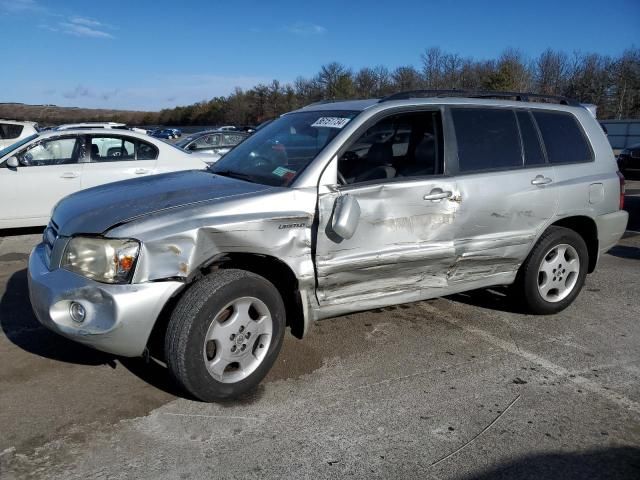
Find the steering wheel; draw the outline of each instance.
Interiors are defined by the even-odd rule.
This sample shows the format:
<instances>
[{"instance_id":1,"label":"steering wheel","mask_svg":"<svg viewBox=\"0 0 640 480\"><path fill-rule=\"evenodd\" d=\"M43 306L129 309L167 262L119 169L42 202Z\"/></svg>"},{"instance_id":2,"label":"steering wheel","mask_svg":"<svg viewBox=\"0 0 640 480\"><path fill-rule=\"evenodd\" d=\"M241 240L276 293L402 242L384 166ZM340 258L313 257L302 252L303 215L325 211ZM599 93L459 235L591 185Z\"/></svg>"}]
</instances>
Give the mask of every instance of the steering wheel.
<instances>
[{"instance_id":1,"label":"steering wheel","mask_svg":"<svg viewBox=\"0 0 640 480\"><path fill-rule=\"evenodd\" d=\"M269 167L274 166L276 165L276 161L270 158L263 155L256 155L254 158L254 165L256 168L265 167Z\"/></svg>"},{"instance_id":2,"label":"steering wheel","mask_svg":"<svg viewBox=\"0 0 640 480\"><path fill-rule=\"evenodd\" d=\"M337 171L337 177L339 182L343 185L347 185L348 182L346 180L340 171Z\"/></svg>"}]
</instances>

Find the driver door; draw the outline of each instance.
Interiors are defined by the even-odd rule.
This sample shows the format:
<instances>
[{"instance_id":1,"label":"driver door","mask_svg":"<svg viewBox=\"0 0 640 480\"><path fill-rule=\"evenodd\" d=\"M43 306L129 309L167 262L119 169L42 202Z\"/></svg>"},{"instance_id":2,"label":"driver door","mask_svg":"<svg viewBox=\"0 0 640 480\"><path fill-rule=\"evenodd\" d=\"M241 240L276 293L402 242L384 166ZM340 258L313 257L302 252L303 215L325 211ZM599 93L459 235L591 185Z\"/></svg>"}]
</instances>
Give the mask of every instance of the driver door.
<instances>
[{"instance_id":1,"label":"driver door","mask_svg":"<svg viewBox=\"0 0 640 480\"><path fill-rule=\"evenodd\" d=\"M333 173L348 184L336 187L328 185L320 187L318 204L319 222L316 248L317 298L320 306L329 307L355 303L358 309L372 308L396 302L418 300L447 286L447 270L455 256L454 219L459 207L457 181L443 174L443 148L440 112L424 111L397 115L382 120L364 131L340 157L339 163L334 160ZM337 205L348 201L359 212L356 229L350 238L338 234L335 220L340 216ZM330 167L324 175L332 175Z\"/></svg>"},{"instance_id":2,"label":"driver door","mask_svg":"<svg viewBox=\"0 0 640 480\"><path fill-rule=\"evenodd\" d=\"M2 197L0 204L0 228L7 228L46 225L49 220L51 210L60 199L80 189L82 166L78 161L83 149L82 137L72 136L62 136L60 137L50 137L29 146L16 154L20 165L13 169L3 164L0 170L0 190Z\"/></svg>"}]
</instances>

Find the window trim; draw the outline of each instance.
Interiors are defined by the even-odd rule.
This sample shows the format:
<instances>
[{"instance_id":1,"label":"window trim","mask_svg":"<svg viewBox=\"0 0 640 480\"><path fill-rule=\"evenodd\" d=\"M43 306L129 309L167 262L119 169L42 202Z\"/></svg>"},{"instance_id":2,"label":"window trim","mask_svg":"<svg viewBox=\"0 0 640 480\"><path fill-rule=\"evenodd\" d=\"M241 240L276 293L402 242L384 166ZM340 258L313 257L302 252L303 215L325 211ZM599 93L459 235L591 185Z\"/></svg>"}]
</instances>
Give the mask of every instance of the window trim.
<instances>
[{"instance_id":1,"label":"window trim","mask_svg":"<svg viewBox=\"0 0 640 480\"><path fill-rule=\"evenodd\" d=\"M552 110L539 108L541 109L529 109L531 113L532 118L540 136L541 142L543 146L546 159L548 165L553 166L578 165L582 164L593 163L595 162L596 158L595 152L591 143L579 119L573 112L561 110ZM547 148L542 133L535 116L534 112L550 113L551 114L562 115L571 117L575 123L590 153L590 160L582 161L552 162L549 159Z\"/></svg>"},{"instance_id":2,"label":"window trim","mask_svg":"<svg viewBox=\"0 0 640 480\"><path fill-rule=\"evenodd\" d=\"M337 171L339 158L370 128L385 118L401 114L421 113L428 112L439 112L441 121L443 150L442 155L442 163L443 173L430 175L419 175L407 177L396 177L389 179L377 179L344 185L336 183L337 190L347 192L359 187L367 187L379 184L404 182L415 181L422 181L433 178L448 178L447 167L447 129L445 125L445 112L446 110L444 105L431 105L417 106L414 105L410 106L403 106L385 110L374 115L361 124L341 146L331 160L336 162L336 173ZM326 170L331 162L329 162L322 171Z\"/></svg>"}]
</instances>

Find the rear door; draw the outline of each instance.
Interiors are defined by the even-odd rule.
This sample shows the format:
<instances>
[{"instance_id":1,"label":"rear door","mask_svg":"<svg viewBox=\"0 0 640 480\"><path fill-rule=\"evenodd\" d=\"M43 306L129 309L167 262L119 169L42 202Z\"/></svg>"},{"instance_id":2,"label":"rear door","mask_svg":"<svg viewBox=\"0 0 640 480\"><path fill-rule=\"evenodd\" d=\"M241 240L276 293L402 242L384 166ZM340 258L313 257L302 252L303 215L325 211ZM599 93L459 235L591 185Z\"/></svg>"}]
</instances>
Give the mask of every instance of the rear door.
<instances>
[{"instance_id":1,"label":"rear door","mask_svg":"<svg viewBox=\"0 0 640 480\"><path fill-rule=\"evenodd\" d=\"M506 275L514 275L528 254L535 239L551 220L557 210L558 198L553 167L546 160L538 131L529 111L502 107L453 107L447 111L451 136L455 136L457 153L450 166L455 173L460 196L460 206L456 219L455 260L448 272L450 284L471 282Z\"/></svg>"},{"instance_id":2,"label":"rear door","mask_svg":"<svg viewBox=\"0 0 640 480\"><path fill-rule=\"evenodd\" d=\"M84 167L81 184L83 189L107 183L149 175L157 172L158 148L151 144L135 137L116 134L90 134L88 138L87 154L84 159Z\"/></svg>"},{"instance_id":3,"label":"rear door","mask_svg":"<svg viewBox=\"0 0 640 480\"><path fill-rule=\"evenodd\" d=\"M60 199L80 189L80 179L83 165L78 161L83 155L84 144L83 136L63 136L57 137L49 137L32 144L16 153L20 166L14 169L7 167L5 162L0 169L0 228L43 225L47 223L51 210Z\"/></svg>"}]
</instances>

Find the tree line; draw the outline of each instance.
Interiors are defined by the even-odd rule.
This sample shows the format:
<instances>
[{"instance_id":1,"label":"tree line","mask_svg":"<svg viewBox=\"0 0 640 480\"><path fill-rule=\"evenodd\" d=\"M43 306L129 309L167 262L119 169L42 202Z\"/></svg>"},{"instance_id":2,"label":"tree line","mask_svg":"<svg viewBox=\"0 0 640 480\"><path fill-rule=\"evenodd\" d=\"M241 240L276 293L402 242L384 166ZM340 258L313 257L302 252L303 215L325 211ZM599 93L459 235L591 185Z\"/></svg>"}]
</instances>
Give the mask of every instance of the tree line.
<instances>
[{"instance_id":1,"label":"tree line","mask_svg":"<svg viewBox=\"0 0 640 480\"><path fill-rule=\"evenodd\" d=\"M321 66L319 72L311 78L299 77L292 83L284 84L277 80L245 90L237 88L231 95L160 111L155 123L170 125L219 125L223 124L254 125L283 113L317 101L362 98L381 97L395 92L419 89L449 89L514 91L566 96L580 101L597 105L599 119L640 118L640 49L632 47L616 57L594 53L567 53L549 48L535 58L528 57L516 49L507 49L497 59L475 60L434 47L423 52L419 66L407 65L391 70L385 66L366 67L356 71L338 62L334 62Z\"/></svg>"}]
</instances>

